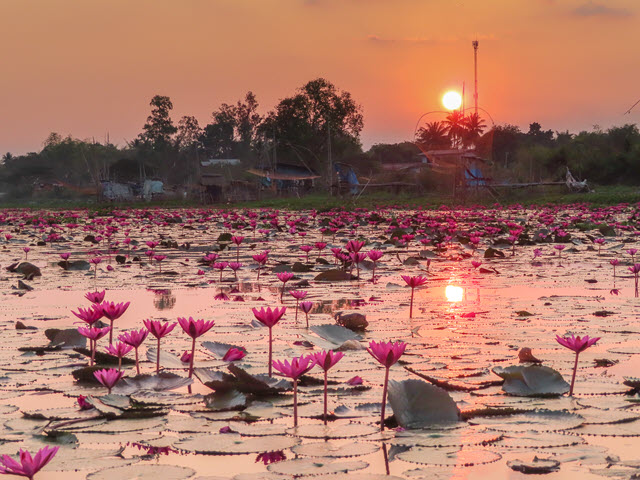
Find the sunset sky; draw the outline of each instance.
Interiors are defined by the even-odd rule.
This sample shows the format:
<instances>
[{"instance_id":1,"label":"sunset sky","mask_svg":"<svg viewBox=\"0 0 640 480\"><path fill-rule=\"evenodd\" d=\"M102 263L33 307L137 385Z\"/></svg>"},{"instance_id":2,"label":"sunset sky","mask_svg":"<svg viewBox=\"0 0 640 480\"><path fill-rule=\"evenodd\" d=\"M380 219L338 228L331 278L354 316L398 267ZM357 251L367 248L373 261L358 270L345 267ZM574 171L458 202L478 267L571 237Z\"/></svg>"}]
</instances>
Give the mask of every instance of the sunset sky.
<instances>
[{"instance_id":1,"label":"sunset sky","mask_svg":"<svg viewBox=\"0 0 640 480\"><path fill-rule=\"evenodd\" d=\"M513 123L526 130L534 120L547 129L576 131L640 121L640 104L628 115L622 115L640 96L640 3L636 0L147 0L0 0L0 153L38 151L49 132L104 141L107 131L113 143L121 145L137 136L150 110L148 103L154 94L171 96L175 123L183 115L196 115L202 127L221 103L234 103L250 89L256 94L263 114L307 81L322 76L351 93L364 110L365 125L362 137L364 145L411 140L418 117L425 112L441 109L440 98L446 90L467 85L466 105L471 105L473 81L473 39L479 39L479 101L498 124Z\"/></svg>"}]
</instances>

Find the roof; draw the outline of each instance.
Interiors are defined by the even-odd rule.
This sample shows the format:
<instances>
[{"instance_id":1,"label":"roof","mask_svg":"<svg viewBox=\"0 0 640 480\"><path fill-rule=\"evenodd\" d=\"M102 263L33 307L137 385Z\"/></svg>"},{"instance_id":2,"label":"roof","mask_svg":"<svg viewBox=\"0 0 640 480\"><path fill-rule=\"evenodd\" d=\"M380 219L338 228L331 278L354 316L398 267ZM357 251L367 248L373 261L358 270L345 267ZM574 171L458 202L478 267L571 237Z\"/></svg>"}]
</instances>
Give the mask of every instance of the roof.
<instances>
[{"instance_id":1,"label":"roof","mask_svg":"<svg viewBox=\"0 0 640 480\"><path fill-rule=\"evenodd\" d=\"M241 163L240 159L218 159L210 158L212 159L202 160L200 163L202 167L221 166L233 166L238 165Z\"/></svg>"},{"instance_id":2,"label":"roof","mask_svg":"<svg viewBox=\"0 0 640 480\"><path fill-rule=\"evenodd\" d=\"M320 178L320 176L316 175L311 172L299 173L275 173L268 171L264 171L256 169L248 169L247 172L257 176L265 178L267 177L273 180L306 180Z\"/></svg>"}]
</instances>

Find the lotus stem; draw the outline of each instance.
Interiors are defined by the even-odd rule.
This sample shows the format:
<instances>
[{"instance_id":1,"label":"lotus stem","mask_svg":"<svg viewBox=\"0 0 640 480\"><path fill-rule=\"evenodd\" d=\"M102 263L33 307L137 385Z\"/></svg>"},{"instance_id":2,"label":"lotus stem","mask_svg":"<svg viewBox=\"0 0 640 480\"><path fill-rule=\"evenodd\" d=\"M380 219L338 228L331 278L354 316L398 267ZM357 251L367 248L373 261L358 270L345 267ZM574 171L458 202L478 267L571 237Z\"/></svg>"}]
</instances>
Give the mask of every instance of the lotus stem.
<instances>
[{"instance_id":1,"label":"lotus stem","mask_svg":"<svg viewBox=\"0 0 640 480\"><path fill-rule=\"evenodd\" d=\"M298 427L298 421L297 402L297 386L298 380L296 379L298 378L294 379L294 427Z\"/></svg>"},{"instance_id":2,"label":"lotus stem","mask_svg":"<svg viewBox=\"0 0 640 480\"><path fill-rule=\"evenodd\" d=\"M385 372L385 376L383 388L383 395L381 413L381 425L380 432L384 431L384 427L385 411L388 381L389 373L389 367L386 367Z\"/></svg>"},{"instance_id":3,"label":"lotus stem","mask_svg":"<svg viewBox=\"0 0 640 480\"><path fill-rule=\"evenodd\" d=\"M295 315L295 319L296 325L298 322L298 310L299 300L300 299L296 298L296 306Z\"/></svg>"},{"instance_id":4,"label":"lotus stem","mask_svg":"<svg viewBox=\"0 0 640 480\"><path fill-rule=\"evenodd\" d=\"M575 360L572 377L570 388L569 396L572 396L573 394L575 379L577 370L579 353L577 351L576 353Z\"/></svg>"},{"instance_id":5,"label":"lotus stem","mask_svg":"<svg viewBox=\"0 0 640 480\"><path fill-rule=\"evenodd\" d=\"M160 360L160 338L158 338L157 341L157 354L156 369L156 373L159 374Z\"/></svg>"},{"instance_id":6,"label":"lotus stem","mask_svg":"<svg viewBox=\"0 0 640 480\"><path fill-rule=\"evenodd\" d=\"M328 383L327 378L328 374L326 369L324 372L324 425L327 425L327 385Z\"/></svg>"},{"instance_id":7,"label":"lotus stem","mask_svg":"<svg viewBox=\"0 0 640 480\"><path fill-rule=\"evenodd\" d=\"M269 327L269 342L268 363L268 376L271 377L272 375L272 327Z\"/></svg>"},{"instance_id":8,"label":"lotus stem","mask_svg":"<svg viewBox=\"0 0 640 480\"><path fill-rule=\"evenodd\" d=\"M139 361L138 348L139 347L135 347L135 353L136 367L137 375L140 375Z\"/></svg>"},{"instance_id":9,"label":"lotus stem","mask_svg":"<svg viewBox=\"0 0 640 480\"><path fill-rule=\"evenodd\" d=\"M412 288L411 291L410 308L410 318L412 318L413 305L414 295L414 288Z\"/></svg>"}]
</instances>

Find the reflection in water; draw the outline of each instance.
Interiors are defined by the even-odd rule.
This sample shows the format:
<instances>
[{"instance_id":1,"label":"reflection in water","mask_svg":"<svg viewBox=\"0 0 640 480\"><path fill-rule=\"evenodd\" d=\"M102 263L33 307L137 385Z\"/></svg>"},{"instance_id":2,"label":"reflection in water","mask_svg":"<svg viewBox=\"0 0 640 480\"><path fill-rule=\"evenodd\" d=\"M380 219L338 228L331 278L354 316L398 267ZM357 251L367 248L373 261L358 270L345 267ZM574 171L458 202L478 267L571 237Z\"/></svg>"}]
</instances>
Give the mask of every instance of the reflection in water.
<instances>
[{"instance_id":1,"label":"reflection in water","mask_svg":"<svg viewBox=\"0 0 640 480\"><path fill-rule=\"evenodd\" d=\"M257 455L255 462L263 461L264 465L268 465L272 463L276 463L285 460L287 458L283 450L276 451L264 452Z\"/></svg>"},{"instance_id":2,"label":"reflection in water","mask_svg":"<svg viewBox=\"0 0 640 480\"><path fill-rule=\"evenodd\" d=\"M176 303L176 296L170 291L172 290L165 289L161 290L153 290L155 295L153 301L154 305L157 310L169 310L173 309Z\"/></svg>"},{"instance_id":3,"label":"reflection in water","mask_svg":"<svg viewBox=\"0 0 640 480\"><path fill-rule=\"evenodd\" d=\"M447 285L445 289L445 295L448 302L462 302L464 294L464 290L462 287L451 285Z\"/></svg>"}]
</instances>

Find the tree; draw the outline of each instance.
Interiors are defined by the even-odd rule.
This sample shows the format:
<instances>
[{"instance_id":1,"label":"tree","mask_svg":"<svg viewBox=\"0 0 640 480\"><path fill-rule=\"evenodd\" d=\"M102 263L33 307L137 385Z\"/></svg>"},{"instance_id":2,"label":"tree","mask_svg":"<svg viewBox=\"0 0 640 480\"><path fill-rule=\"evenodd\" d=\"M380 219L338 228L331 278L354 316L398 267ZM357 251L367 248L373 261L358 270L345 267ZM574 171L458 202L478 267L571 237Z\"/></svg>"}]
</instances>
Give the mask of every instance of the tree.
<instances>
[{"instance_id":1,"label":"tree","mask_svg":"<svg viewBox=\"0 0 640 480\"><path fill-rule=\"evenodd\" d=\"M233 107L227 104L222 104L218 110L212 113L213 121L204 127L200 140L208 156L212 158L228 158L233 156L235 148L235 130L236 124L234 111Z\"/></svg>"},{"instance_id":2,"label":"tree","mask_svg":"<svg viewBox=\"0 0 640 480\"><path fill-rule=\"evenodd\" d=\"M168 96L155 95L149 104L152 108L151 114L147 119L147 121L143 127L143 132L140 136L141 141L156 151L163 151L168 149L172 144L172 136L178 131L170 117L170 112L173 108L172 102Z\"/></svg>"},{"instance_id":3,"label":"tree","mask_svg":"<svg viewBox=\"0 0 640 480\"><path fill-rule=\"evenodd\" d=\"M447 132L450 139L453 147L457 148L461 147L463 143L463 139L465 134L464 115L461 111L453 111L446 116L444 123L447 128Z\"/></svg>"},{"instance_id":4,"label":"tree","mask_svg":"<svg viewBox=\"0 0 640 480\"><path fill-rule=\"evenodd\" d=\"M486 122L475 113L472 113L463 118L462 123L464 128L464 132L462 134L463 140L463 144L467 147L475 144L480 137L484 131L486 127Z\"/></svg>"},{"instance_id":5,"label":"tree","mask_svg":"<svg viewBox=\"0 0 640 480\"><path fill-rule=\"evenodd\" d=\"M448 129L444 122L436 121L428 122L425 126L420 128L416 136L416 141L419 147L423 150L446 149L451 148L451 141L448 135Z\"/></svg>"},{"instance_id":6,"label":"tree","mask_svg":"<svg viewBox=\"0 0 640 480\"><path fill-rule=\"evenodd\" d=\"M354 101L350 93L339 89L326 79L318 78L303 85L294 96L283 99L266 117L260 127L261 141L271 144L275 141L279 159L296 162L301 161L321 173L325 167L330 142L333 159L338 159L361 152L360 137L363 126L362 108Z\"/></svg>"},{"instance_id":7,"label":"tree","mask_svg":"<svg viewBox=\"0 0 640 480\"><path fill-rule=\"evenodd\" d=\"M202 134L202 130L199 125L198 120L193 116L183 116L178 123L176 139L176 145L179 150L184 151L190 150L191 151L198 148L200 141L200 137Z\"/></svg>"}]
</instances>

